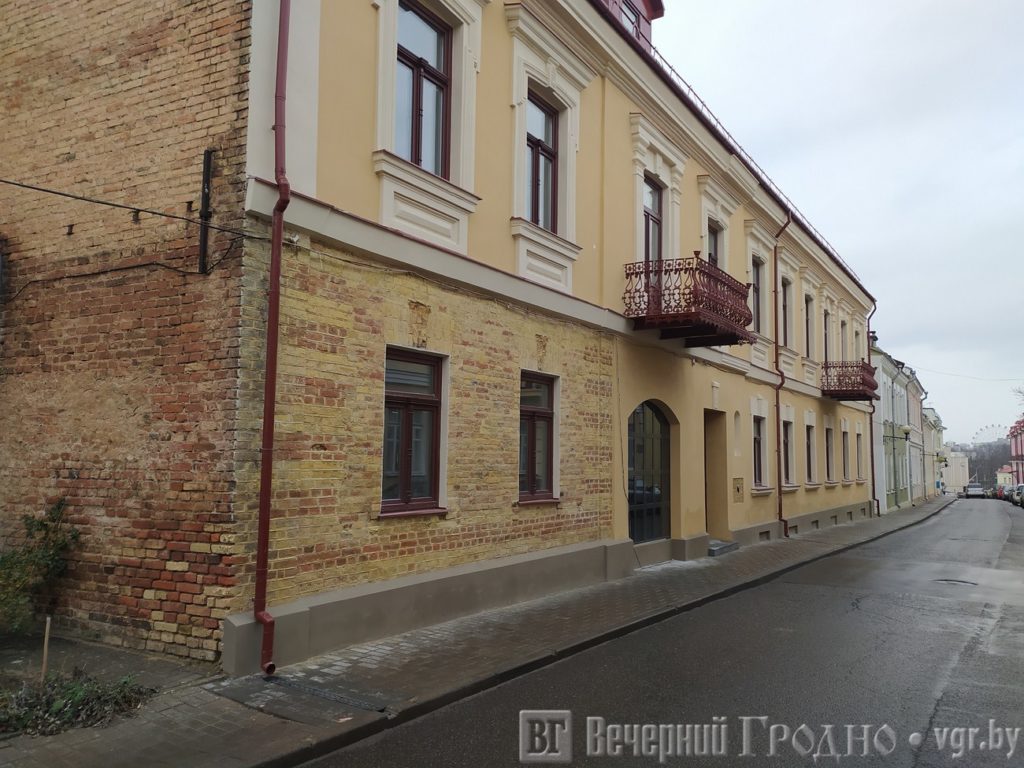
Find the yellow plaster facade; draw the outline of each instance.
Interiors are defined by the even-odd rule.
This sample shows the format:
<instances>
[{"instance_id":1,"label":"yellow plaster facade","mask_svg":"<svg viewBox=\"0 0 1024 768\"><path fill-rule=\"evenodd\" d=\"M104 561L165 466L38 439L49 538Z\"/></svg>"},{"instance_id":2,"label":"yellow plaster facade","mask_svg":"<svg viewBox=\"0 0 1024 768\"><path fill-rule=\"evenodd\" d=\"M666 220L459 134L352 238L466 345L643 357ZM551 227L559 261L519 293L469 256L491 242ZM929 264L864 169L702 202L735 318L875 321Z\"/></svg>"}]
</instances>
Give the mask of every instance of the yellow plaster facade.
<instances>
[{"instance_id":1,"label":"yellow plaster facade","mask_svg":"<svg viewBox=\"0 0 1024 768\"><path fill-rule=\"evenodd\" d=\"M356 584L573 544L630 539L636 452L629 425L637 408L648 402L666 420L665 481L645 489L662 504L666 539L681 542L684 556L703 555L711 538L749 543L844 522L873 514L870 405L822 395L823 362L866 360L871 296L824 242L706 116L699 114L670 76L620 29L599 0L418 0L415 7L451 32L447 180L399 157L395 144L395 57L399 0L366 2L320 3L316 49L316 103L289 130L315 138L315 173L298 183L285 219L295 241L285 261L278 435L283 455L276 467L277 512L272 533L271 603ZM754 343L702 346L635 327L624 308L625 265L644 261L642 186L647 178L663 190L662 259L707 258L711 228L719 229L719 269L747 287ZM439 514L390 519L381 513L385 357L389 348L419 350L444 360ZM546 373L557 381L556 489L551 504L518 505L519 387L523 371ZM524 210L525 114L530 94L542 94L557 114L557 222L551 232L529 222ZM265 219L273 203L272 184L250 182L249 215ZM749 289L758 269L760 304ZM266 256L251 250L254 265Z\"/></svg>"}]
</instances>

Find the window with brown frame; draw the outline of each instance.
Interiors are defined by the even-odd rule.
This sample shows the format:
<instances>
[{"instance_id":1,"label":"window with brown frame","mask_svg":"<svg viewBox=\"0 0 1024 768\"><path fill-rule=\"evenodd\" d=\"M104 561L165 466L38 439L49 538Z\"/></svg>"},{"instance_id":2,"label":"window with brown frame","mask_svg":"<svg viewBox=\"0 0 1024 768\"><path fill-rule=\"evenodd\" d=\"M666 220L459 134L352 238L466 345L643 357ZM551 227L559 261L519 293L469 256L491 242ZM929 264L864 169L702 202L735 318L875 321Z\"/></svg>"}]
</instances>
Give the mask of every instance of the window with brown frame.
<instances>
[{"instance_id":1,"label":"window with brown frame","mask_svg":"<svg viewBox=\"0 0 1024 768\"><path fill-rule=\"evenodd\" d=\"M529 95L527 107L527 129L526 208L530 222L553 232L557 231L558 145L558 110L552 107L531 91Z\"/></svg>"},{"instance_id":2,"label":"window with brown frame","mask_svg":"<svg viewBox=\"0 0 1024 768\"><path fill-rule=\"evenodd\" d=\"M823 358L825 362L829 362L830 348L830 342L829 331L831 318L830 317L830 313L826 310L823 314Z\"/></svg>"},{"instance_id":3,"label":"window with brown frame","mask_svg":"<svg viewBox=\"0 0 1024 768\"><path fill-rule=\"evenodd\" d=\"M644 252L645 262L662 261L662 188L652 177L645 177L644 186Z\"/></svg>"},{"instance_id":4,"label":"window with brown frame","mask_svg":"<svg viewBox=\"0 0 1024 768\"><path fill-rule=\"evenodd\" d=\"M834 459L834 430L830 427L825 427L826 475L826 482L835 482Z\"/></svg>"},{"instance_id":5,"label":"window with brown frame","mask_svg":"<svg viewBox=\"0 0 1024 768\"><path fill-rule=\"evenodd\" d=\"M708 237L706 253L708 262L713 266L719 267L719 250L721 229L714 221L709 219L707 226Z\"/></svg>"},{"instance_id":6,"label":"window with brown frame","mask_svg":"<svg viewBox=\"0 0 1024 768\"><path fill-rule=\"evenodd\" d=\"M388 349L385 373L385 412L383 449L382 514L423 510L437 510L438 505L441 399L441 358L398 349Z\"/></svg>"},{"instance_id":7,"label":"window with brown frame","mask_svg":"<svg viewBox=\"0 0 1024 768\"><path fill-rule=\"evenodd\" d=\"M762 313L761 306L761 293L762 275L763 263L755 257L752 261L752 283L751 292L753 321L752 330L757 333L761 333L762 328L761 317Z\"/></svg>"},{"instance_id":8,"label":"window with brown frame","mask_svg":"<svg viewBox=\"0 0 1024 768\"><path fill-rule=\"evenodd\" d=\"M805 356L809 359L813 359L814 353L813 312L814 314L813 303L813 298L809 295L804 295L805 315Z\"/></svg>"},{"instance_id":9,"label":"window with brown frame","mask_svg":"<svg viewBox=\"0 0 1024 768\"><path fill-rule=\"evenodd\" d=\"M620 16L622 22L633 36L637 38L641 38L640 13L628 0L624 0L620 8Z\"/></svg>"},{"instance_id":10,"label":"window with brown frame","mask_svg":"<svg viewBox=\"0 0 1024 768\"><path fill-rule=\"evenodd\" d=\"M765 420L763 417L753 416L753 443L752 447L753 455L753 484L755 488L761 487L765 486L763 469L764 465L764 424Z\"/></svg>"},{"instance_id":11,"label":"window with brown frame","mask_svg":"<svg viewBox=\"0 0 1024 768\"><path fill-rule=\"evenodd\" d=\"M790 308L790 302L792 283L786 279L781 279L781 316L780 320L781 344L788 347L790 340L790 329L791 325Z\"/></svg>"},{"instance_id":12,"label":"window with brown frame","mask_svg":"<svg viewBox=\"0 0 1024 768\"><path fill-rule=\"evenodd\" d=\"M554 379L537 374L523 372L521 376L520 401L519 497L521 501L553 499L553 479Z\"/></svg>"},{"instance_id":13,"label":"window with brown frame","mask_svg":"<svg viewBox=\"0 0 1024 768\"><path fill-rule=\"evenodd\" d=\"M793 480L792 471L793 425L792 421L782 421L782 428L783 483L786 485L793 485Z\"/></svg>"},{"instance_id":14,"label":"window with brown frame","mask_svg":"<svg viewBox=\"0 0 1024 768\"><path fill-rule=\"evenodd\" d=\"M452 31L444 22L411 0L402 0L399 4L396 89L395 138L394 145L396 154L435 175L449 178L451 64L451 47Z\"/></svg>"}]
</instances>

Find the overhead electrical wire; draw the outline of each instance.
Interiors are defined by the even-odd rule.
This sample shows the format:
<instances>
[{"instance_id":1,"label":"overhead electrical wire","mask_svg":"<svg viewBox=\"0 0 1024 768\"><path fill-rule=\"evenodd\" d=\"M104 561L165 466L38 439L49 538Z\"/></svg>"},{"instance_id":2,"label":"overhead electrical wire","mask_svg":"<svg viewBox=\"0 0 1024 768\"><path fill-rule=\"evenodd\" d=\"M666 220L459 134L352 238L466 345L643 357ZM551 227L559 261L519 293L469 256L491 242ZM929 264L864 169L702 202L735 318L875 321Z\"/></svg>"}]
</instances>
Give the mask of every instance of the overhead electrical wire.
<instances>
[{"instance_id":1,"label":"overhead electrical wire","mask_svg":"<svg viewBox=\"0 0 1024 768\"><path fill-rule=\"evenodd\" d=\"M0 178L0 183L33 191L60 196L78 201L126 210L135 213L141 213L176 220L207 227L213 230L259 240L268 241L268 237L214 224L197 219L141 207L94 198L7 179Z\"/></svg>"}]
</instances>

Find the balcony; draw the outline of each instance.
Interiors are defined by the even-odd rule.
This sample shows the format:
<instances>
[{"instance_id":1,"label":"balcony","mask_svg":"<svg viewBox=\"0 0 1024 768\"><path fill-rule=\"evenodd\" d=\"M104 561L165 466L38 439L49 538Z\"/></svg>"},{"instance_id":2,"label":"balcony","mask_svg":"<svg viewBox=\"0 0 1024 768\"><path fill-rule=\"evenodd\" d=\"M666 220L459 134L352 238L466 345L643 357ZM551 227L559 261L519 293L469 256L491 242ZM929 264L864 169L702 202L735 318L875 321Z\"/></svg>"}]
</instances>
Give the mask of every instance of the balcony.
<instances>
[{"instance_id":1,"label":"balcony","mask_svg":"<svg viewBox=\"0 0 1024 768\"><path fill-rule=\"evenodd\" d=\"M623 297L626 316L634 319L634 329L659 329L662 338L682 338L689 347L753 343L755 336L745 328L752 322L752 314L747 302L749 287L696 255L684 259L629 263L625 265L626 287Z\"/></svg>"},{"instance_id":2,"label":"balcony","mask_svg":"<svg viewBox=\"0 0 1024 768\"><path fill-rule=\"evenodd\" d=\"M874 378L875 368L863 361L841 362L826 361L822 364L821 375L821 387L822 395L833 399L850 401L880 399L876 392L878 385Z\"/></svg>"}]
</instances>

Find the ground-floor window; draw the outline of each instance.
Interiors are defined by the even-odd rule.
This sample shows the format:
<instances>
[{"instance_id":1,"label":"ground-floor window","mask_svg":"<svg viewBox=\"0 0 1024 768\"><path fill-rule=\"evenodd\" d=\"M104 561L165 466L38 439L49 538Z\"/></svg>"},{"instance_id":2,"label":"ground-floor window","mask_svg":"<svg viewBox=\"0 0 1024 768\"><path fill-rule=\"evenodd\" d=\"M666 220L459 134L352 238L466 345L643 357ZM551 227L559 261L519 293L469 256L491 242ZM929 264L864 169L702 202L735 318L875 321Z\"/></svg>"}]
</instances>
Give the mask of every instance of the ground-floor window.
<instances>
[{"instance_id":1,"label":"ground-floor window","mask_svg":"<svg viewBox=\"0 0 1024 768\"><path fill-rule=\"evenodd\" d=\"M753 416L753 483L755 487L762 487L765 485L764 480L764 428L765 418L758 416Z\"/></svg>"},{"instance_id":2,"label":"ground-floor window","mask_svg":"<svg viewBox=\"0 0 1024 768\"><path fill-rule=\"evenodd\" d=\"M825 427L825 437L826 481L831 482L835 480L834 469L834 430L830 427Z\"/></svg>"},{"instance_id":3,"label":"ground-floor window","mask_svg":"<svg viewBox=\"0 0 1024 768\"><path fill-rule=\"evenodd\" d=\"M441 389L441 358L399 349L388 349L385 371L385 408L383 449L382 514L435 508L439 506L438 480L439 474Z\"/></svg>"},{"instance_id":4,"label":"ground-floor window","mask_svg":"<svg viewBox=\"0 0 1024 768\"><path fill-rule=\"evenodd\" d=\"M521 377L520 396L519 496L521 500L550 499L553 495L554 411L554 380L550 377L524 372Z\"/></svg>"}]
</instances>

